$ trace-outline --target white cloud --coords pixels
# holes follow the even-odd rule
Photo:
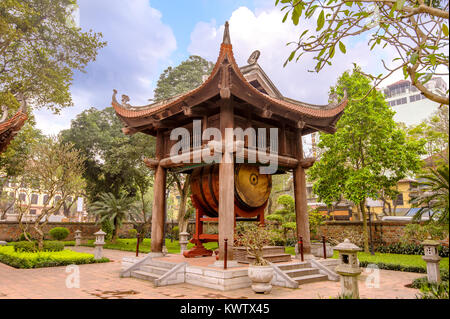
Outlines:
[[[336,53],[332,66],[327,66],[319,74],[309,72],[314,66],[313,54],[305,54],[297,63],[291,62],[283,69],[283,64],[293,48],[285,46],[288,42],[295,41],[304,29],[313,29],[313,25],[294,26],[289,20],[282,24],[283,15],[278,7],[266,7],[256,9],[254,13],[246,7],[241,7],[234,11],[229,19],[231,40],[236,61],[241,66],[247,64],[246,60],[251,53],[257,49],[261,51],[261,56],[258,62],[281,92],[286,96],[306,102],[325,105],[328,101],[328,93],[330,86],[335,85],[336,80],[342,72],[353,68],[353,62],[363,67],[364,71],[378,74],[382,72],[380,65],[380,57],[389,62],[392,58],[390,50],[380,50],[370,51],[367,43],[368,37],[362,37],[356,41],[345,42],[348,54]],[[223,26],[217,26],[215,21],[198,23],[191,35],[191,43],[188,49],[190,53],[202,56],[215,62],[219,52],[219,45],[222,39]]]
[[[120,94],[126,94],[130,96],[132,104],[137,105],[148,104],[148,99],[152,97],[155,83],[150,80],[159,77],[160,66],[168,63],[170,55],[176,50],[176,40],[171,28],[161,21],[162,15],[159,11],[151,7],[148,0],[135,0],[131,1],[115,0],[80,0],[78,13],[81,26],[85,31],[91,29],[96,32],[101,32],[104,40],[108,42],[107,46],[99,51],[96,61],[90,63],[86,69],[87,73],[77,73],[71,90],[75,106],[63,110],[60,115],[53,115],[50,111],[40,110],[35,112],[38,127],[46,133],[56,133],[61,129],[70,127],[70,120],[74,119],[76,115],[87,108],[94,107],[101,109],[110,106],[112,90],[117,89]]]

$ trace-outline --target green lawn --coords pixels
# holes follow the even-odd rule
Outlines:
[[[75,252],[71,250],[66,250],[54,252],[15,252],[13,246],[6,246],[0,247],[0,262],[1,262],[16,268],[36,268],[60,266],[75,264],[84,264],[102,262],[108,262],[110,259],[104,258],[98,261],[94,260],[94,255],[85,253]]]
[[[104,245],[104,249],[113,249],[125,251],[136,251],[136,239],[118,239],[116,243],[108,243]],[[178,241],[174,240],[166,239],[165,244],[169,253],[180,253],[180,246]],[[151,243],[151,239],[145,238],[143,242],[139,246],[139,252],[146,253],[150,252]],[[204,244],[206,249],[214,250],[218,248],[218,244],[213,242]],[[94,240],[90,240],[84,246],[94,247]],[[72,246],[75,244],[74,241],[65,242],[65,246]],[[191,242],[187,245],[189,249],[194,246]]]
[[[380,268],[387,269],[399,270],[415,272],[426,272],[426,264],[421,255],[407,255],[399,254],[377,253],[373,256],[369,253],[359,252],[357,257],[364,268],[368,264],[377,264]],[[440,265],[441,270],[448,271],[449,269],[449,257],[445,258],[441,258]],[[295,254],[294,247],[286,247],[285,249],[286,253],[293,255]],[[335,251],[332,258],[338,259],[338,252]]]

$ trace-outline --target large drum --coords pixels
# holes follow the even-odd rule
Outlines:
[[[236,164],[234,177],[235,213],[239,216],[245,218],[255,217],[265,208],[271,191],[271,175],[260,174],[258,166],[246,164]],[[197,168],[192,172],[191,179],[191,188],[192,194],[195,200],[202,208],[205,214],[210,217],[218,217],[219,197],[219,164]]]

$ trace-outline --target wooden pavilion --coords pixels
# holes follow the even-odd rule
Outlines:
[[[176,141],[170,139],[171,130],[182,127],[193,133],[193,119],[202,119],[202,131],[208,128],[218,128],[224,141],[226,128],[278,128],[277,153],[272,153],[268,148],[263,151],[278,160],[278,172],[293,171],[297,231],[297,235],[303,237],[305,254],[310,252],[310,237],[307,207],[305,170],[314,163],[314,159],[304,158],[302,140],[302,136],[318,131],[334,133],[336,123],[342,114],[347,103],[346,96],[340,103],[335,99],[331,104],[319,106],[296,101],[282,96],[258,64],[259,51],[255,51],[248,61],[249,65],[239,68],[234,58],[227,21],[218,59],[210,75],[199,87],[186,93],[149,105],[137,107],[128,104],[129,98],[123,94],[121,104],[116,99],[117,90],[113,93],[112,103],[117,115],[124,124],[123,133],[128,134],[142,133],[156,136],[156,158],[146,160],[147,166],[155,171],[153,213],[152,217],[151,246],[152,252],[162,252],[165,211],[166,170],[176,170],[188,174],[193,167],[192,163],[180,163],[180,159],[195,159],[198,154],[211,151],[211,142],[207,140],[190,143],[189,152],[174,156],[169,153]],[[219,164],[218,228],[219,260],[224,260],[224,239],[234,238],[234,162],[236,158],[236,152],[228,152],[222,148],[220,152],[222,159]],[[245,139],[245,158],[255,151]],[[233,260],[232,239],[229,243],[227,258]],[[194,166],[207,165],[201,161]]]

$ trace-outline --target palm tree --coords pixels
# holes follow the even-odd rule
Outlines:
[[[99,196],[99,200],[95,202],[90,206],[90,210],[93,214],[99,217],[98,223],[107,220],[111,221],[113,228],[113,236],[112,241],[116,242],[118,236],[118,232],[124,221],[128,220],[132,218],[136,218],[137,212],[134,198],[130,198],[123,194],[117,197],[111,193],[101,193]]]
[[[449,224],[449,165],[444,165],[436,169],[431,168],[429,173],[421,175],[420,178],[425,179],[418,184],[426,189],[425,191],[410,201],[416,207],[421,207],[414,217],[414,220],[420,220],[425,211],[431,210],[438,214],[438,218],[437,222],[441,224]]]

